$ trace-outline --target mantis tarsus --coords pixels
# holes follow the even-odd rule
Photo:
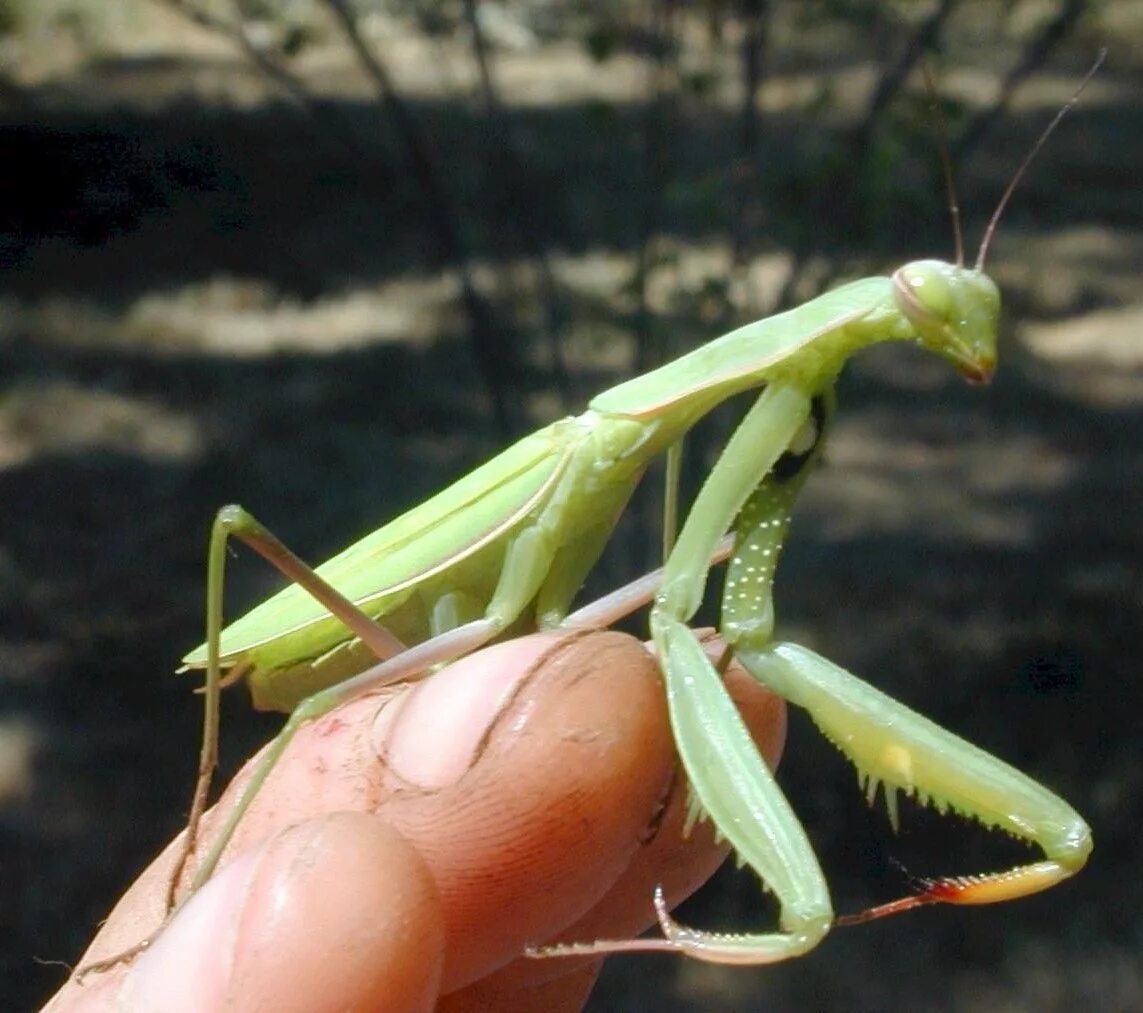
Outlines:
[[[890,340],[913,341],[947,360],[973,382],[987,381],[995,369],[999,291],[982,271],[987,245],[1008,197],[1043,140],[1078,96],[1078,90],[1023,162],[989,224],[974,268],[927,259],[835,289],[793,310],[744,326],[652,372],[595,396],[583,415],[562,419],[521,440],[469,475],[311,571],[239,507],[220,510],[212,535],[208,573],[208,641],[184,659],[185,668],[207,670],[204,746],[183,860],[192,851],[215,760],[219,687],[245,675],[258,706],[292,712],[200,866],[191,888],[209,879],[240,817],[298,727],[353,697],[453,660],[511,630],[559,626],[649,461],[677,446],[697,420],[735,393],[760,388],[761,394],[727,444],[690,510],[657,583],[649,624],[662,665],[673,732],[691,790],[691,818],[709,818],[776,896],[782,909],[777,931],[725,936],[681,927],[670,918],[661,893],[654,900],[664,938],[550,946],[533,955],[600,954],[619,951],[669,950],[716,962],[755,964],[781,960],[810,950],[837,921],[859,921],[926,903],[988,904],[1043,890],[1080,870],[1092,849],[1090,829],[1066,803],[1015,769],[951,734],[808,649],[773,639],[772,581],[794,502],[822,449],[834,411],[834,384],[848,356],[869,345]],[[920,894],[847,919],[835,919],[825,880],[803,829],[761,758],[716,672],[687,624],[700,605],[707,574],[726,531],[735,533],[723,598],[721,632],[747,672],[788,701],[806,709],[822,730],[857,767],[871,801],[881,785],[894,823],[899,789],[949,807],[1041,847],[1045,858],[1003,872],[929,882]],[[230,535],[242,537],[297,582],[221,630],[223,569]],[[631,609],[637,590],[601,612],[603,622]]]

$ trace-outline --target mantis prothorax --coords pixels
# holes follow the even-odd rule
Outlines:
[[[412,677],[518,628],[556,628],[567,621],[574,596],[607,542],[616,519],[651,459],[676,447],[696,422],[728,397],[753,388],[762,391],[706,479],[657,578],[649,624],[662,665],[674,737],[691,788],[691,819],[708,818],[778,899],[782,911],[777,931],[727,936],[681,927],[670,918],[661,893],[654,900],[664,938],[550,946],[533,955],[599,954],[620,951],[669,950],[711,961],[760,965],[805,953],[835,924],[827,885],[806,834],[758,752],[715,670],[689,627],[726,531],[735,532],[722,603],[721,633],[751,675],[808,714],[857,768],[871,802],[882,784],[893,821],[899,789],[952,809],[1039,846],[1045,859],[998,873],[930,882],[921,894],[841,921],[859,921],[925,903],[983,904],[1011,899],[1049,887],[1080,870],[1092,849],[1090,829],[1065,802],[1020,772],[924,718],[807,648],[773,640],[772,581],[794,502],[822,449],[835,408],[834,381],[851,354],[880,341],[911,341],[945,359],[973,383],[987,381],[995,369],[1000,293],[983,271],[987,246],[1004,205],[1040,144],[1078,96],[1078,90],[1023,162],[989,224],[974,268],[928,259],[835,289],[795,309],[749,324],[651,372],[595,396],[583,414],[552,423],[312,571],[239,507],[223,508],[214,525],[209,556],[207,642],[184,658],[185,669],[206,669],[204,747],[183,860],[192,852],[216,756],[219,687],[245,676],[258,706],[292,712],[199,867],[191,889],[210,878],[237,823],[298,727],[357,695]],[[297,581],[222,631],[223,570],[229,536],[240,536]],[[580,621],[608,622],[644,600],[646,584]]]

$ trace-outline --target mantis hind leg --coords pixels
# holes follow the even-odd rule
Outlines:
[[[208,653],[203,695],[203,729],[196,780],[186,830],[167,885],[165,925],[177,907],[177,890],[196,846],[218,760],[221,688],[243,678],[250,665],[241,662],[223,674],[220,653],[226,563],[230,538],[238,538],[288,578],[305,588],[383,661],[404,652],[405,645],[326,582],[245,509],[233,504],[220,509],[212,526],[208,554],[206,601],[206,640]],[[78,976],[105,970],[134,957],[149,945],[154,933],[127,950],[79,969]]]
[[[665,567],[659,567],[569,614],[561,624],[563,628],[602,628],[625,618],[651,602],[663,583]],[[709,558],[708,567],[712,568],[727,559],[733,551],[734,539],[731,534],[721,540]]]
[[[490,642],[523,612],[542,584],[554,554],[550,541],[538,526],[525,527],[509,542],[500,579],[483,616],[408,648],[362,612],[301,561],[239,506],[221,510],[213,528],[208,574],[208,677],[206,714],[217,723],[218,649],[221,621],[221,588],[227,539],[232,535],[242,539],[312,594],[374,650],[380,661],[362,673],[312,694],[297,705],[265,753],[199,867],[192,882],[192,893],[210,878],[237,825],[300,726],[365,693],[415,676],[436,665],[453,661]],[[204,734],[202,770],[212,771],[217,739],[217,724],[212,726],[209,745]],[[182,858],[175,868],[175,876],[180,878],[193,845],[193,835],[188,831]],[[178,878],[171,886],[172,901]]]
[[[501,581],[483,617],[467,622],[379,662],[360,674],[318,692],[302,701],[293,711],[265,754],[195,874],[192,891],[202,885],[212,874],[237,825],[258,791],[299,728],[342,704],[365,693],[413,677],[434,666],[452,662],[491,642],[526,607],[546,575],[553,554],[542,533],[533,528],[519,533],[510,546],[502,572]],[[561,625],[569,627],[601,626],[614,622],[642,606],[662,581],[662,570],[652,572],[572,615]],[[730,551],[730,544],[723,544],[711,557],[710,566],[721,560]]]
[[[225,569],[229,539],[235,537],[244,542],[288,578],[303,586],[382,660],[392,657],[404,650],[404,644],[363,612],[324,580],[242,507],[229,505],[219,510],[212,527],[208,553],[206,606],[208,657],[206,678],[203,691],[204,705],[203,732],[195,787],[182,846],[169,880],[166,906],[169,913],[175,907],[177,888],[187,864],[197,845],[198,832],[205,810],[218,759],[220,687],[241,678],[246,670],[246,665],[237,665],[223,677],[219,654]]]
[[[192,812],[168,888],[167,916],[155,932],[128,950],[79,969],[78,977],[108,969],[142,952],[187,898],[177,901],[176,893],[194,848],[217,758],[222,597],[227,545],[230,537],[239,537],[312,594],[367,644],[372,644],[381,661],[361,674],[311,695],[298,704],[266,750],[195,873],[188,898],[211,877],[242,818],[282,754],[303,725],[364,693],[417,675],[435,665],[453,661],[491,641],[515,619],[535,597],[546,576],[555,552],[542,528],[532,525],[516,533],[509,544],[499,582],[483,617],[408,648],[329,585],[241,507],[231,506],[221,509],[212,528],[208,563],[207,648],[207,679],[204,695],[204,735]]]

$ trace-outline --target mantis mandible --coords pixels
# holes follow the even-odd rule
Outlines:
[[[766,933],[726,935],[681,927],[669,917],[661,890],[653,900],[664,937],[551,946],[533,951],[537,957],[664,949],[715,962],[762,965],[811,950],[834,924],[856,922],[927,903],[985,904],[1047,889],[1081,869],[1092,849],[1090,828],[1063,800],[1010,766],[948,732],[805,647],[775,640],[772,583],[794,502],[822,449],[835,409],[834,383],[849,356],[880,341],[910,341],[943,358],[972,382],[986,382],[995,370],[1000,293],[983,270],[987,247],[1008,198],[1047,136],[1079,96],[1078,89],[1023,161],[988,224],[975,267],[950,263],[927,259],[837,288],[795,309],[744,326],[645,375],[596,395],[583,414],[555,422],[524,438],[448,488],[311,571],[239,506],[220,510],[212,532],[208,569],[207,641],[184,659],[184,669],[206,669],[204,745],[183,855],[171,885],[170,908],[202,814],[216,757],[219,687],[245,676],[257,706],[291,713],[193,877],[192,892],[211,876],[237,823],[298,728],[348,700],[464,655],[502,635],[525,627],[556,628],[568,622],[571,603],[650,460],[677,448],[689,429],[723,400],[749,389],[761,391],[704,483],[654,584],[650,626],[663,671],[672,729],[691,792],[690,822],[707,817],[780,901],[779,927]],[[871,802],[881,785],[894,824],[898,790],[950,808],[1040,847],[1045,858],[1006,871],[926,882],[920,893],[849,918],[835,919],[824,876],[802,826],[758,753],[718,674],[687,624],[698,609],[711,563],[727,554],[723,535],[733,529],[720,632],[751,676],[808,714],[856,767]],[[244,540],[296,581],[224,630],[221,619],[224,563],[230,536]],[[644,581],[590,613],[591,622],[609,622],[645,601]],[[109,966],[130,953],[86,968]]]

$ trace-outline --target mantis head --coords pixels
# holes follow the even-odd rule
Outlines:
[[[992,378],[996,364],[997,329],[1000,301],[998,288],[984,273],[984,265],[992,239],[1007,204],[1027,170],[1049,137],[1076,102],[1105,59],[1107,48],[1101,50],[1094,63],[1068,101],[1062,106],[1023,159],[1003,193],[987,224],[973,270],[963,267],[963,242],[959,210],[954,190],[950,160],[942,144],[942,155],[956,247],[956,265],[934,260],[917,261],[907,264],[895,272],[892,279],[897,308],[912,326],[921,345],[949,360],[972,383],[986,383]],[[930,92],[936,94],[929,80]],[[934,107],[939,118],[939,106]]]
[[[893,274],[894,294],[898,308],[915,329],[921,345],[947,359],[971,382],[982,383],[991,380],[996,364],[997,329],[1001,298],[996,285],[983,272],[935,260],[910,262]]]

